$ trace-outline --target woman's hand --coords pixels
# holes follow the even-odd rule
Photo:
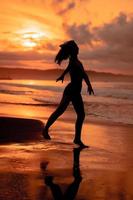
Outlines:
[[[57,78],[56,82],[61,81],[62,81],[62,84],[64,80],[64,76],[59,76],[61,77]]]
[[[91,86],[88,86],[88,91],[90,95],[93,94],[94,96],[94,92]]]

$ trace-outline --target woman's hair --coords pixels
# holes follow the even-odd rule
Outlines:
[[[68,41],[60,45],[61,48],[55,58],[55,62],[60,65],[62,61],[70,57],[70,56],[74,56],[78,54],[79,50],[78,46],[77,45],[74,40],[69,40],[71,41]]]

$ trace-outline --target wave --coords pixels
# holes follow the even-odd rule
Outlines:
[[[29,83],[25,83],[7,82],[1,82],[2,88],[1,90],[0,88],[0,93],[10,94],[17,95],[26,94],[32,95],[32,93],[37,94],[37,92],[45,92],[52,91],[50,92],[60,93],[64,91],[65,85],[54,85],[53,81],[51,85],[51,83],[40,82],[42,83],[36,81],[34,84],[30,85]],[[126,84],[124,83],[122,84],[118,83],[115,85],[104,83],[95,84],[94,85],[94,89],[95,95],[99,97],[103,97],[121,99],[128,99],[133,100],[133,85]],[[84,84],[83,87],[82,94],[87,96],[86,87]],[[8,89],[5,89],[5,87],[8,87]],[[22,88],[24,89],[19,89]],[[4,90],[3,88],[4,86]]]
[[[52,103],[48,102],[44,103],[37,103],[39,104],[35,103],[24,103],[20,102],[22,103],[12,102],[4,102],[0,101],[1,104],[5,104],[18,105],[32,106],[55,106],[59,105],[56,103]]]
[[[31,94],[34,92],[32,91],[18,91],[12,90],[8,90],[2,89],[4,90],[0,90],[0,93],[5,94],[18,95],[26,95]]]
[[[86,87],[84,84],[82,92],[85,106],[86,115],[91,118],[103,120],[103,121],[108,120],[115,122],[120,122],[129,124],[133,124],[133,85],[129,84],[121,83],[111,84],[113,83],[97,83],[93,85],[94,87],[95,96],[89,96],[86,91]],[[46,107],[52,106],[56,107],[59,104],[62,92],[66,86],[61,84],[57,85],[54,85],[54,82],[34,82],[34,84],[30,85],[26,82],[18,83],[20,82],[11,82],[1,82],[0,89],[0,104],[9,104],[16,105],[31,106]]]
[[[95,102],[89,102],[89,103],[85,101],[85,110],[86,116],[88,120],[90,119],[104,121],[109,120],[107,121],[113,122],[117,122],[125,124],[133,124],[133,105],[131,104],[125,105],[127,104],[119,104]],[[56,107],[59,105],[58,102],[53,102],[38,100],[34,99],[35,103],[34,102],[32,103],[26,102],[28,103],[22,102],[21,103],[15,102],[4,102],[0,101],[0,104],[9,105],[16,105],[16,109],[18,105],[19,106],[28,106],[33,107],[31,106],[38,107]],[[71,103],[69,108],[70,108],[69,112],[73,111]],[[31,109],[30,107],[29,109]]]
[[[87,116],[93,116],[94,119],[107,120],[114,122],[119,122],[125,124],[133,124],[133,104],[127,104],[111,103],[92,102],[91,102],[89,105],[87,102],[87,106],[85,108]]]
[[[60,86],[59,88],[59,86],[49,85],[36,85],[30,84],[32,85],[28,84],[26,84],[22,83],[24,84],[14,83],[9,83],[1,82],[2,85],[12,87],[12,86],[16,87],[29,88],[37,90],[46,90],[57,91],[58,92],[63,90],[64,89]]]

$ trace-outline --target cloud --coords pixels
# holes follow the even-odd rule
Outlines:
[[[29,61],[33,60],[31,61],[38,60],[52,60],[54,56],[53,54],[47,53],[41,53],[33,51],[19,51],[15,52],[14,50],[14,52],[0,51],[0,61],[3,60],[8,60],[6,61],[10,60],[13,61],[11,60],[18,61]]]
[[[92,35],[93,33],[93,42],[97,43],[90,48],[86,49],[85,49],[81,51],[81,58],[87,63],[93,63],[93,67],[94,66],[100,69],[104,68],[107,72],[109,70],[105,68],[110,68],[110,71],[115,71],[131,73],[133,74],[133,33],[133,18],[128,19],[128,18],[125,14],[121,13],[119,13],[121,14],[109,23],[107,23],[100,27],[94,28],[93,29],[91,33]],[[96,44],[100,43],[100,45]]]
[[[132,17],[129,21],[125,14],[121,13],[118,17],[113,20],[112,23],[105,24],[101,27],[96,29],[96,34],[98,39],[102,40],[104,42],[108,45],[119,46],[128,46],[126,47],[132,46],[133,42],[133,33],[132,35],[133,29],[133,19]]]
[[[6,67],[17,67],[15,66],[20,67],[28,66],[24,63],[19,61],[9,60],[0,60],[0,67],[3,67],[1,68]]]
[[[94,28],[92,26],[94,19],[91,14],[91,10],[89,6],[88,1],[91,4],[89,0],[52,0],[48,1],[42,0],[24,0],[22,4],[14,3],[19,1],[17,0],[12,3],[10,2],[4,6],[8,6],[1,21],[4,25],[1,31],[0,46],[0,61],[4,65],[7,61],[7,64],[21,62],[47,62],[53,62],[54,57],[59,44],[68,39],[73,39],[80,45],[80,54],[82,61],[89,65],[94,67],[94,69],[108,70],[112,71],[116,70],[133,72],[132,68],[133,66],[133,30],[133,19],[122,12],[115,18],[109,22]],[[51,33],[51,37],[37,39],[37,44],[31,51],[25,51],[29,49],[23,46],[21,41],[23,40],[22,34],[16,34],[16,30],[23,30],[34,33],[32,29],[32,25],[36,30]],[[28,37],[32,41],[36,41],[36,39]],[[92,20],[92,24],[89,23],[88,18]],[[108,18],[102,21],[111,20]],[[27,29],[28,26],[31,29]],[[3,22],[6,21],[6,24]]]
[[[57,13],[60,15],[62,15],[66,13],[70,10],[74,8],[76,6],[75,2],[73,2],[69,3],[66,7],[66,8],[62,9]]]
[[[48,53],[46,52],[41,53],[33,51],[18,51],[14,52],[0,51],[0,67],[4,67],[19,68],[26,68],[43,69],[47,69],[55,67],[54,64],[54,60],[55,54],[53,54],[49,52]]]
[[[45,43],[40,47],[43,48],[44,48],[48,50],[53,51],[57,50],[57,46],[56,45],[49,42]]]
[[[79,43],[77,44],[91,44],[91,43],[93,36],[89,29],[89,25],[88,24],[84,24],[78,25],[75,24],[71,25],[64,25],[64,28],[68,36],[72,39],[73,39]]]
[[[37,22],[40,22],[42,24],[48,24],[51,23],[49,24],[53,23],[53,20],[44,16],[42,16],[39,14],[33,14],[29,12],[25,11],[19,11],[19,15],[24,16],[22,17],[27,18],[33,20]]]

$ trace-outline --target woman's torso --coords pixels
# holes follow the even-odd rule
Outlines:
[[[70,69],[69,71],[71,82],[67,85],[66,90],[69,90],[67,91],[73,93],[71,94],[79,93],[81,92],[82,86],[83,75],[82,74],[81,65],[82,65],[80,61],[78,60],[74,60],[76,61],[70,61],[69,66],[70,64]]]

